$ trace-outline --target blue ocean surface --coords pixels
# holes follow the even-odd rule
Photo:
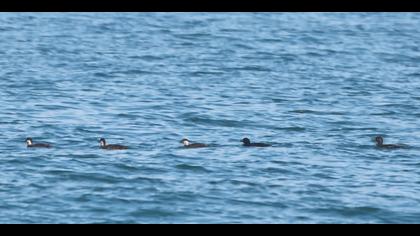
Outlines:
[[[0,21],[0,223],[420,223],[420,14],[412,13],[1,13]],[[377,149],[373,140],[376,135],[384,136],[385,143],[402,143],[410,147],[394,150]],[[98,140],[105,137],[109,143],[127,145],[131,149],[120,151],[100,150]],[[35,142],[49,142],[55,147],[49,149],[28,149],[24,141],[31,136]],[[274,146],[265,148],[245,148],[240,141],[245,136],[256,142],[267,142]],[[185,149],[179,141],[183,138],[208,144],[209,148]]]

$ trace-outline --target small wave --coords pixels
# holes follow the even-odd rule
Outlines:
[[[249,71],[266,72],[270,72],[271,70],[270,68],[262,66],[254,65],[248,65],[250,66],[236,67],[226,68],[226,70],[237,71]]]
[[[343,216],[349,217],[362,216],[377,214],[383,211],[382,209],[374,207],[366,206],[362,206],[358,207],[340,207],[322,208],[314,209],[313,211],[321,213],[333,214],[337,214]]]
[[[284,99],[280,99],[276,98],[278,99],[272,99],[273,102],[278,103],[283,103],[290,102],[290,100]]]
[[[191,118],[187,119],[187,122],[192,122],[198,124],[203,124],[216,126],[229,127],[241,127],[243,126],[242,122],[241,122],[234,120],[220,120],[204,118],[200,118],[194,117],[195,118]]]
[[[165,55],[164,57],[160,56],[148,55],[144,55],[142,56],[133,56],[128,58],[130,58],[143,60],[148,61],[157,61],[161,60],[165,58],[167,59],[169,55]]]
[[[113,75],[135,75],[152,74],[159,74],[159,72],[157,71],[150,71],[134,69],[130,69],[132,70],[117,71],[113,71],[112,74]]]
[[[184,170],[188,170],[200,172],[205,172],[207,173],[212,171],[207,170],[207,169],[201,166],[197,166],[186,164],[179,164],[175,166],[178,169]]]
[[[113,73],[95,72],[97,73],[92,74],[96,77],[106,78],[110,78],[115,77],[111,74]]]
[[[306,129],[307,128],[297,126],[293,126],[291,127],[273,127],[274,131],[275,130],[290,131],[299,132],[305,131]]]
[[[213,35],[206,33],[194,33],[190,34],[173,34],[173,36],[183,39],[189,40],[193,39],[194,40],[198,40],[202,39],[209,38]]]
[[[291,113],[296,113],[307,114],[305,113],[309,114],[313,114],[317,112],[310,110],[301,109],[299,110],[288,111]]]
[[[199,76],[214,75],[221,75],[225,73],[221,71],[195,71],[197,72],[192,72],[190,73],[192,77],[193,76]]]
[[[290,169],[286,169],[273,167],[267,167],[269,168],[265,168],[261,171],[268,173],[276,174],[289,175],[299,175],[299,173],[291,170]],[[286,164],[288,164],[287,162]]]
[[[344,112],[334,111],[317,111],[305,109],[299,109],[297,110],[293,110],[288,112],[290,113],[307,114],[325,115],[345,115],[345,113]]]
[[[137,218],[138,217],[153,217],[151,218],[159,217],[157,218],[166,217],[179,216],[179,212],[174,212],[162,209],[142,209],[130,213],[129,215]]]

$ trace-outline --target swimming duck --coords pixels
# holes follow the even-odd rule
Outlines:
[[[50,148],[52,147],[51,144],[45,143],[33,143],[33,142],[32,138],[27,138],[26,140],[27,148]]]
[[[185,138],[179,142],[183,144],[185,148],[197,148],[208,147],[208,145],[201,143],[191,143],[191,141]]]
[[[383,144],[384,141],[383,138],[384,137],[378,136],[376,137],[375,138],[376,146],[379,148],[386,148],[390,149],[401,148],[405,147],[405,145],[397,144]]]
[[[271,146],[270,144],[262,143],[251,143],[251,142],[249,138],[243,138],[241,141],[243,142],[243,146],[250,147],[267,147]]]
[[[114,150],[124,150],[129,148],[126,146],[115,144],[106,144],[106,140],[103,138],[102,137],[99,141],[100,143],[100,147],[101,149]]]

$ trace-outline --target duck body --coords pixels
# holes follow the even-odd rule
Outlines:
[[[268,147],[272,146],[272,145],[264,143],[251,143],[250,139],[249,138],[245,138],[241,140],[243,144],[243,146],[248,147]]]
[[[383,144],[384,140],[383,142],[383,137],[379,136],[378,135],[375,139],[376,145],[376,147],[386,149],[397,149],[407,147],[406,145],[398,144]]]
[[[100,147],[101,149],[110,150],[124,150],[128,149],[128,147],[123,145],[113,144],[107,144],[105,139],[103,138],[101,138],[99,142],[100,142]]]
[[[187,139],[182,139],[180,143],[182,143],[183,144],[185,148],[199,148],[208,147],[208,145],[207,144],[199,143],[191,143],[191,141]]]
[[[33,142],[32,138],[27,138],[26,140],[27,146],[27,148],[51,148],[52,146],[51,144],[45,143],[33,143]]]

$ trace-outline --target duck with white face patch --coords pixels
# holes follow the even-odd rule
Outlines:
[[[99,141],[101,150],[102,149],[111,150],[124,150],[129,148],[126,146],[115,144],[107,144],[105,139],[103,138],[102,137]]]
[[[51,144],[45,143],[34,143],[32,138],[27,138],[26,140],[27,148],[51,148],[52,146]]]
[[[183,144],[185,148],[199,148],[208,147],[208,145],[207,144],[199,143],[193,143],[189,140],[185,138],[179,142]]]

